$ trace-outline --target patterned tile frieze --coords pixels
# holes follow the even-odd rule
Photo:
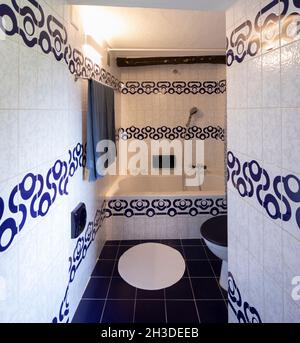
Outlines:
[[[250,305],[247,301],[243,301],[240,290],[237,286],[233,276],[231,272],[228,273],[228,300],[229,304],[237,319],[239,323],[263,323],[258,312],[255,308]]]
[[[85,148],[82,144],[78,143],[75,148],[69,151],[69,160],[57,160],[49,169],[45,175],[37,174],[31,172],[26,174],[22,180],[13,187],[7,199],[0,195],[0,253],[6,251],[14,241],[20,231],[24,229],[26,222],[42,217],[46,216],[50,209],[60,196],[68,196],[68,185],[70,180],[78,170],[85,166],[86,160]]]
[[[230,66],[236,62],[241,64],[247,56],[252,57],[257,55],[262,51],[266,51],[277,45],[280,40],[286,44],[300,37],[300,28],[299,24],[300,20],[300,0],[271,0],[252,17],[250,17],[233,29],[230,34],[226,39],[227,55],[227,65]]]
[[[0,28],[6,35],[10,36],[19,35],[27,47],[31,48],[38,46],[44,54],[52,54],[57,61],[64,61],[68,67],[70,73],[87,78],[92,78],[98,81],[106,84],[117,90],[120,90],[120,81],[114,76],[89,58],[84,56],[83,52],[70,44],[69,36],[66,27],[61,20],[51,14],[46,16],[46,11],[38,1],[34,0],[22,1],[12,0],[10,4],[0,4]]]
[[[189,140],[192,139],[196,139],[205,140],[210,138],[218,140],[224,141],[224,137],[225,133],[223,128],[219,126],[208,126],[203,128],[195,126],[187,128],[182,126],[172,127],[173,128],[164,126],[156,128],[149,126],[141,128],[133,126],[127,128],[120,128],[118,131],[118,137],[123,140],[134,139],[142,140],[151,139],[155,140],[166,139],[170,140],[181,139]]]
[[[228,163],[227,172],[228,182],[232,184],[242,198],[252,198],[256,200],[259,205],[263,207],[269,217],[274,220],[281,220],[284,222],[294,221],[300,230],[300,180],[297,176],[290,174],[284,176],[280,175],[272,175],[255,160],[243,162],[241,162],[239,158],[235,156],[233,152],[228,152],[227,163]]]
[[[70,288],[75,278],[78,269],[82,262],[86,257],[88,251],[95,239],[98,232],[102,226],[103,222],[105,218],[105,213],[104,209],[106,205],[105,200],[102,204],[101,209],[97,210],[93,221],[89,222],[85,231],[77,240],[72,256],[69,257],[69,262],[70,264],[68,274],[69,274],[68,283],[61,303],[59,308],[58,315],[53,318],[53,323],[68,323],[70,320],[69,316],[70,312],[70,303],[68,297]]]
[[[192,94],[197,95],[202,94],[206,94],[210,95],[215,94],[222,94],[226,92],[226,80],[221,80],[219,81],[129,81],[121,83],[121,90],[122,94],[126,95],[145,94],[147,95],[152,94],[173,94],[177,95],[188,94]]]
[[[140,198],[129,200],[125,198],[107,200],[107,206],[105,210],[107,218],[114,216],[124,216],[129,218],[135,216],[146,216],[150,217],[159,216],[165,216],[174,217],[178,215],[186,215],[195,216],[202,214],[217,216],[218,215],[227,213],[227,207],[226,200],[223,198],[212,199],[214,198],[184,198],[184,197],[173,199],[165,197],[160,197],[158,198]]]

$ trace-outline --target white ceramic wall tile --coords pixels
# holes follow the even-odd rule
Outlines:
[[[264,275],[264,314],[263,321],[266,323],[281,323],[283,320],[283,289],[282,285],[283,284],[279,285],[271,279],[266,272]]]
[[[282,109],[282,164],[283,168],[300,174],[300,157],[298,151],[299,151],[300,143],[299,131],[300,127],[300,109],[288,108],[290,109]]]
[[[0,72],[1,79],[0,86],[0,95],[1,93],[0,102],[0,109],[17,109],[19,102],[19,66],[18,62],[19,54],[19,45],[12,41],[7,39],[2,41],[0,38],[0,59],[1,57]]]
[[[278,225],[274,224],[271,220],[266,218],[264,221],[264,238],[263,242],[264,248],[264,271],[269,274],[272,279],[280,285],[284,284],[283,283],[283,262],[282,258],[283,248],[282,235],[282,231]]]
[[[248,92],[247,98],[248,100],[248,107],[251,108],[257,108],[262,107],[262,60],[261,55],[257,57],[252,59],[247,62],[247,66],[248,68],[247,72],[248,88],[247,86]]]
[[[247,118],[248,123],[247,127],[248,139],[248,155],[256,159],[262,160],[263,144],[263,110],[261,109],[248,109]]]
[[[281,88],[280,77],[280,48],[273,51],[263,55],[262,58],[262,76],[263,92],[262,96],[263,102],[263,107],[280,107]]]
[[[265,108],[267,109],[263,109],[263,141],[262,145],[263,151],[263,161],[267,163],[277,165],[275,166],[280,167],[282,162],[282,117],[280,108],[269,109]]]
[[[264,229],[264,219],[262,213],[260,212],[256,209],[251,206],[247,206],[248,215],[248,219],[249,247],[249,251],[250,253],[258,262],[261,266],[263,264],[264,240],[264,235],[263,237]],[[262,244],[257,244],[257,242],[259,242]]]
[[[299,41],[292,44],[284,46],[281,50],[281,68],[282,88],[281,97],[282,107],[300,107],[299,91],[300,83],[300,66],[299,57],[300,43]]]
[[[18,174],[19,171],[18,166],[18,111],[14,110],[0,110],[0,119],[1,123],[0,130],[1,143],[0,152],[0,160],[2,161],[0,165],[0,182],[9,178],[11,178]]]
[[[249,300],[259,313],[264,313],[264,274],[263,267],[260,261],[254,257],[249,256]]]
[[[20,79],[19,84],[19,103],[21,109],[34,109],[38,108],[37,97],[37,93],[39,92],[38,85],[38,75],[37,71],[38,59],[40,55],[33,50],[28,49],[28,47],[20,45],[20,52],[19,63],[20,67],[19,76]]]

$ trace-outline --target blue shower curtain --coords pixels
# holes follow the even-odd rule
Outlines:
[[[104,171],[96,168],[98,159],[104,152],[101,153],[96,151],[97,145],[101,140],[112,140],[115,144],[115,120],[114,97],[114,90],[111,88],[93,80],[88,80],[88,103],[87,126],[87,167],[89,170],[89,181],[96,181],[104,176]],[[108,152],[115,158],[115,150]],[[105,167],[108,167],[109,163],[107,160]],[[111,164],[112,159],[109,159]]]

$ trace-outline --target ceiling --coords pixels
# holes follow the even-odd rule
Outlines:
[[[156,56],[173,56],[180,55],[182,56],[216,54],[223,54],[225,50],[225,16],[224,12],[216,11],[198,11],[134,8],[81,6],[79,12],[83,21],[83,26],[86,34],[93,36],[96,41],[106,41],[111,50],[121,57]]]
[[[237,0],[172,0],[122,0],[69,0],[69,3],[73,4],[88,5],[110,6],[129,7],[159,8],[174,9],[195,10],[209,11],[211,10],[224,11]]]

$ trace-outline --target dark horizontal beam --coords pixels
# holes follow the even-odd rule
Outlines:
[[[164,65],[190,64],[226,64],[226,55],[218,55],[216,56],[212,55],[210,56],[197,56],[175,57],[153,57],[131,58],[117,58],[117,63],[118,67],[139,67],[143,66]]]

